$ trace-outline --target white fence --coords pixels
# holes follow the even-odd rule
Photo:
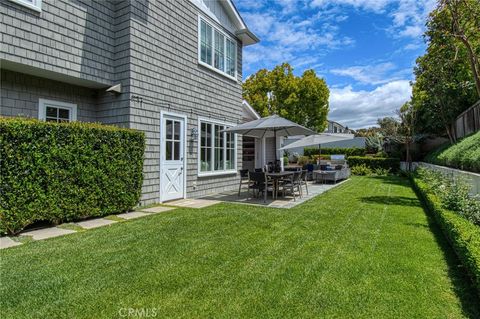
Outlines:
[[[461,170],[432,164],[423,162],[415,162],[413,167],[417,167],[417,166],[430,168],[435,170],[440,171],[445,174],[450,175],[453,177],[462,176],[471,184],[471,188],[470,193],[473,195],[480,194],[480,174]],[[406,162],[401,162],[404,163]]]

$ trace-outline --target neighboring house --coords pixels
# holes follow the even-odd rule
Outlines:
[[[142,204],[188,197],[196,197],[237,187],[237,171],[242,165],[242,141],[240,137],[222,132],[223,128],[243,122],[242,91],[242,47],[259,41],[244,23],[232,1],[194,0],[164,0],[106,1],[70,0],[0,0],[2,43],[0,50],[1,82],[0,116],[26,116],[48,121],[85,121],[112,124],[144,131],[147,139],[142,194]]]
[[[351,130],[337,122],[329,120],[327,120],[327,127],[324,132],[327,133],[351,133]]]

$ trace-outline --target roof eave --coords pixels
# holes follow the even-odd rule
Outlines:
[[[246,28],[236,31],[235,35],[242,41],[243,46],[246,46],[255,44],[261,41],[260,40],[253,32],[252,32],[247,28]]]

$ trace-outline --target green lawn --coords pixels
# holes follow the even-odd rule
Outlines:
[[[480,318],[479,299],[438,229],[427,217],[406,180],[395,177],[354,177],[348,182],[291,210],[273,209],[243,205],[221,204],[203,209],[182,209],[104,228],[39,242],[31,242],[19,247],[1,251],[0,316],[4,318],[36,317],[41,318],[111,318],[126,314],[124,308],[155,312],[157,318],[171,317],[196,318],[203,317],[242,318],[310,318],[319,317],[352,318]]]

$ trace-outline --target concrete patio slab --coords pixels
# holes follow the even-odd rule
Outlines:
[[[64,229],[56,227],[49,227],[51,228],[47,228],[30,231],[25,232],[20,235],[23,236],[30,236],[32,239],[37,240],[41,240],[60,236],[67,235],[67,234],[76,233],[76,231],[68,229]]]
[[[248,195],[245,189],[241,194],[241,196],[238,196],[238,191],[234,190],[229,192],[225,192],[217,194],[212,194],[201,199],[204,200],[212,200],[224,202],[231,202],[251,205],[264,206],[276,208],[284,208],[286,209],[294,207],[310,199],[319,195],[348,181],[346,180],[333,184],[319,184],[311,182],[308,182],[308,196],[306,193],[305,188],[303,188],[304,196],[297,197],[295,201],[292,196],[280,197],[279,195],[278,199],[272,199],[271,195],[267,196],[266,202],[263,201],[263,195],[259,198],[253,197],[252,194]]]
[[[157,206],[155,207],[148,208],[144,209],[141,209],[142,212],[155,213],[165,212],[168,211],[176,209],[173,207]]]
[[[0,237],[0,249],[2,249],[16,246],[21,245],[21,243],[13,240],[11,238],[7,237]]]
[[[203,208],[217,204],[221,202],[221,201],[214,199],[179,199],[181,200],[177,200],[166,203],[171,206],[181,207],[196,208]]]
[[[85,220],[87,221],[78,222],[75,224],[81,227],[87,229],[91,229],[106,226],[117,222],[112,220],[101,218],[95,218],[97,219]]]
[[[145,213],[136,211],[132,212],[131,212],[115,215],[116,216],[123,219],[128,220],[142,217],[150,215],[149,213]]]

